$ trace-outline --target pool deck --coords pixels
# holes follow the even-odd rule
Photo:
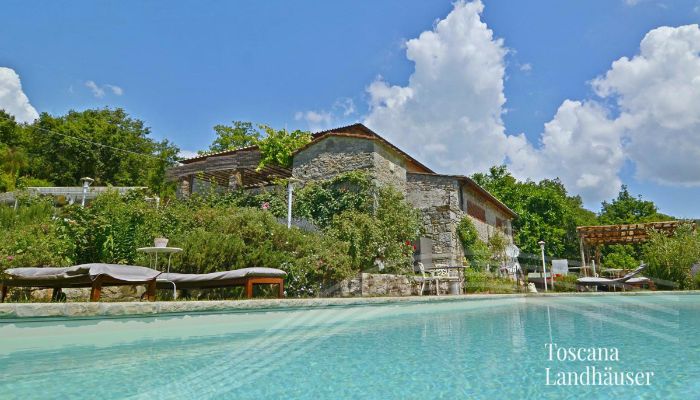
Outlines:
[[[569,293],[480,294],[433,296],[383,297],[324,298],[236,300],[214,301],[172,301],[150,302],[103,302],[31,303],[0,303],[0,323],[27,318],[112,318],[136,316],[152,316],[172,314],[219,312],[240,312],[325,307],[395,304],[460,301],[474,301],[492,299],[515,298],[586,296],[630,296],[679,295],[700,294],[700,290],[693,291],[669,291],[595,292]]]

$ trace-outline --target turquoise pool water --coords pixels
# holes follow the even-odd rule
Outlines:
[[[307,399],[416,399],[437,398],[552,399],[566,398],[597,399],[700,399],[700,295],[656,296],[539,297],[373,306],[340,307],[306,310],[196,315],[171,317],[101,320],[0,323],[0,398],[7,399],[112,399],[133,398],[156,399],[271,399],[282,398]],[[592,366],[603,372],[653,373],[648,385],[555,385],[557,373],[579,376]],[[578,360],[581,350],[585,359],[591,355],[590,348],[608,351],[607,360]],[[559,361],[554,347],[551,361],[547,345],[553,343],[564,350],[564,361]],[[569,347],[577,360],[568,359]]]

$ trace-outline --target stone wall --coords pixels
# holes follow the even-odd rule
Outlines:
[[[366,171],[380,187],[390,185],[404,193],[406,177],[405,162],[397,155],[381,144],[370,139],[335,136],[329,136],[294,155],[292,175],[305,182],[315,180],[327,180],[340,174],[352,171]]]
[[[293,176],[305,182],[313,180],[326,180],[348,171],[363,170],[372,172],[374,165],[374,144],[372,140],[343,137],[330,136],[312,145],[296,154],[293,159]]]
[[[122,302],[141,301],[141,297],[146,291],[145,286],[141,285],[135,286],[111,286],[103,287],[101,292],[100,301]],[[8,291],[8,301],[18,302],[19,301],[36,301],[49,302],[52,298],[52,289],[40,289],[28,288],[10,287]],[[71,302],[85,302],[89,301],[91,288],[64,288],[62,291],[65,297],[63,300]]]
[[[459,194],[460,184],[457,179],[445,176],[407,173],[406,200],[413,206],[421,211],[424,236],[433,240],[433,246],[432,250],[433,262],[439,262],[451,264],[461,263],[463,252],[456,230],[457,223],[461,220],[464,214],[460,206],[460,199]]]
[[[404,193],[406,189],[406,172],[405,161],[392,151],[380,143],[374,142],[374,165],[373,176],[377,184],[381,186],[392,186]]]
[[[344,280],[334,287],[332,291],[325,295],[340,297],[361,297],[384,296],[415,296],[420,295],[421,284],[412,277],[406,275],[378,274],[362,273],[354,277]],[[448,282],[440,282],[440,294],[446,294],[448,290]],[[426,284],[426,295],[428,289]]]

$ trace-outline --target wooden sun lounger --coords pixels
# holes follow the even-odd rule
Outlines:
[[[269,284],[278,286],[278,298],[284,297],[284,278],[287,273],[279,269],[269,268],[255,267],[241,269],[203,274],[190,274],[168,273],[161,274],[157,279],[156,284],[158,289],[172,289],[174,284],[177,289],[204,289],[243,286],[245,289],[247,298],[253,298],[253,285]]]
[[[609,279],[610,278],[590,277],[585,277],[577,279],[577,289],[580,291],[588,287],[604,287],[616,289],[619,285],[624,290],[626,285],[630,286],[633,282],[637,284],[645,283],[650,280],[647,278],[637,280],[633,278],[647,267],[647,264],[642,264],[634,270],[619,278]],[[628,281],[633,280],[632,282]]]
[[[2,278],[0,293],[0,302],[4,302],[9,287],[25,287],[48,288],[53,289],[52,300],[58,300],[63,288],[91,288],[90,301],[99,301],[103,287],[108,286],[146,285],[146,298],[150,301],[155,301],[156,278],[161,272],[144,267],[109,264],[84,264],[78,266],[62,268],[16,268],[5,271],[6,277]]]

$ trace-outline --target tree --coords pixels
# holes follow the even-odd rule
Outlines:
[[[261,159],[259,167],[269,164],[274,164],[286,167],[291,167],[292,163],[292,157],[294,152],[311,141],[311,136],[309,132],[299,130],[291,131],[287,131],[286,129],[276,130],[266,125],[259,125],[265,132],[264,137],[258,143],[261,153]]]
[[[214,127],[217,137],[210,146],[208,152],[199,152],[201,154],[231,150],[254,145],[258,146],[261,153],[261,160],[258,167],[262,169],[265,165],[272,164],[291,168],[293,153],[298,149],[312,140],[309,132],[299,130],[289,131],[285,129],[277,130],[265,124],[260,124],[255,127],[251,122],[233,121],[232,126],[218,125]]]
[[[605,225],[638,223],[664,221],[675,219],[659,212],[653,201],[643,200],[641,195],[635,197],[630,194],[626,185],[623,185],[617,197],[610,202],[602,202],[602,207],[598,217],[599,223]],[[642,247],[638,244],[630,245],[610,245],[606,246],[602,249],[603,263],[606,267],[617,268],[630,269],[639,264],[642,257]]]
[[[617,197],[610,202],[602,201],[602,208],[599,217],[600,223],[608,225],[613,224],[626,224],[672,220],[673,217],[658,212],[658,210],[653,201],[643,200],[641,195],[635,197],[630,194],[626,185],[623,185]]]
[[[0,150],[0,168],[4,174],[3,182],[3,186],[5,186],[5,190],[14,190],[17,184],[17,181],[20,176],[20,172],[28,166],[28,158],[23,149],[15,147],[5,147]]]
[[[18,177],[21,170],[27,167],[28,163],[28,157],[23,149],[15,147],[5,147],[0,153],[0,165],[3,171],[14,176]]]
[[[14,117],[0,108],[0,146],[17,147],[21,147],[24,141],[22,125],[17,123]]]
[[[513,222],[515,243],[525,252],[535,254],[539,252],[538,240],[543,240],[547,242],[547,252],[560,257],[578,258],[579,246],[576,226],[596,224],[596,217],[594,213],[585,209],[579,196],[569,196],[564,186],[558,179],[550,180],[520,182],[510,174],[505,166],[496,166],[491,168],[488,173],[478,173],[471,176],[474,180],[518,214],[518,218]]]
[[[216,133],[216,138],[213,143],[209,146],[209,151],[205,152],[199,151],[200,154],[211,152],[219,152],[228,150],[232,150],[258,144],[261,134],[254,126],[252,122],[233,121],[232,126],[222,125],[217,125],[213,128]]]
[[[160,193],[168,186],[165,179],[165,170],[176,162],[177,147],[167,141],[157,141],[149,137],[151,131],[142,121],[130,117],[123,109],[104,109],[72,111],[62,116],[53,116],[43,112],[32,124],[18,124],[7,113],[0,111],[0,136],[2,143],[17,149],[16,154],[4,153],[6,161],[2,164],[16,173],[20,171],[24,173],[23,181],[47,183],[63,186],[77,185],[82,177],[89,176],[95,179],[98,184],[124,186],[148,186]],[[27,161],[26,166],[18,168],[22,164],[20,154],[24,154]]]
[[[650,232],[650,240],[644,245],[643,256],[648,265],[645,275],[660,280],[656,283],[663,286],[675,286],[680,289],[693,289],[694,282],[692,281],[691,270],[692,265],[700,261],[700,233],[690,224],[683,224],[676,229],[673,234],[669,235],[663,232]]]

